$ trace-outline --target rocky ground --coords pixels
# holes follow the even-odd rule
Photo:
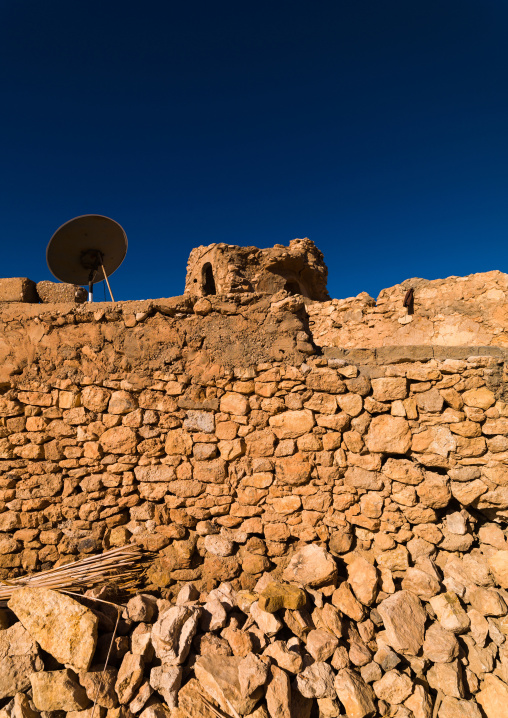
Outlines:
[[[71,597],[52,590],[25,587],[14,590],[7,609],[0,616],[0,694],[3,706],[0,718],[127,718],[216,718],[220,716],[260,718],[373,718],[380,715],[396,718],[502,718],[508,715],[508,553],[504,531],[495,524],[484,524],[478,531],[479,548],[469,550],[474,519],[464,510],[447,516],[448,535],[455,551],[436,551],[431,541],[419,539],[410,548],[388,545],[376,564],[357,551],[337,559],[318,544],[308,544],[295,552],[279,580],[266,572],[252,590],[236,590],[227,581],[204,595],[191,583],[184,585],[173,601],[142,592],[117,609],[107,588],[90,590],[84,597]]]

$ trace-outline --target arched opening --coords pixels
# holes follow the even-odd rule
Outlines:
[[[215,295],[216,293],[216,289],[215,282],[213,274],[212,265],[209,263],[205,263],[202,268],[202,284],[203,292],[204,296]]]
[[[288,280],[285,284],[284,288],[289,294],[294,295],[301,295],[302,291],[298,283],[299,282]]]

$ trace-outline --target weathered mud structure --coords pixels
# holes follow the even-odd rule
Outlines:
[[[382,292],[376,302],[365,294],[345,300],[328,300],[323,258],[309,240],[294,240],[289,247],[264,250],[213,245],[191,253],[185,295],[171,299],[87,305],[6,302],[0,305],[0,570],[5,578],[134,541],[159,553],[148,580],[170,598],[191,581],[202,596],[226,580],[236,589],[253,590],[263,576],[286,577],[291,557],[308,543],[324,548],[336,563],[306,584],[313,603],[290,624],[304,651],[309,630],[331,630],[322,605],[331,601],[343,621],[336,651],[325,658],[340,678],[337,695],[348,716],[431,717],[435,696],[442,700],[438,716],[498,716],[508,694],[508,548],[505,537],[508,514],[508,409],[505,366],[508,349],[508,276],[499,272],[436,281],[412,280]],[[320,716],[339,716],[336,698],[319,705]],[[414,291],[414,313],[410,315],[403,301],[409,287]]]

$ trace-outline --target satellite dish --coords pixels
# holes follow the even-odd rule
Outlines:
[[[114,301],[108,279],[118,268],[124,260],[127,250],[127,238],[124,230],[117,222],[105,216],[90,214],[76,217],[63,224],[53,235],[48,244],[46,252],[47,264],[52,274],[62,282],[83,285],[89,284],[89,302],[93,301],[93,284],[105,279],[113,302]]]

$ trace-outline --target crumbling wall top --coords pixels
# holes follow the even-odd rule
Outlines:
[[[273,294],[283,289],[294,295],[299,294],[316,301],[327,301],[329,297],[326,287],[328,271],[321,252],[309,238],[291,240],[288,247],[278,244],[271,248],[259,249],[253,246],[243,247],[221,243],[198,247],[192,250],[188,260],[185,293],[197,296],[223,295],[242,292],[255,292]]]

